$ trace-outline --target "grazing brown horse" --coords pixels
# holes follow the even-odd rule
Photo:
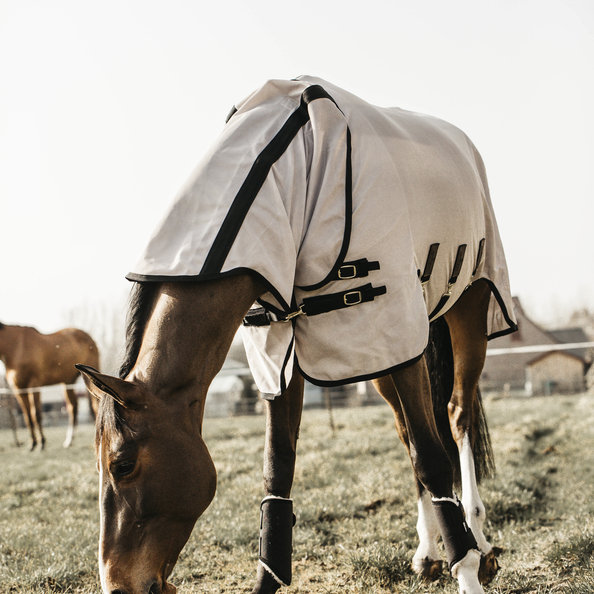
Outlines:
[[[419,493],[418,547],[413,560],[414,571],[433,579],[442,567],[437,540],[442,536],[450,569],[463,594],[478,594],[498,569],[492,548],[481,531],[486,513],[477,490],[478,478],[489,469],[489,445],[478,389],[488,338],[515,330],[504,256],[494,220],[481,158],[464,135],[446,123],[407,112],[375,108],[325,81],[306,77],[293,81],[272,81],[246,100],[231,117],[222,136],[178,198],[129,279],[135,281],[129,313],[126,354],[117,378],[80,365],[88,388],[100,401],[95,444],[100,474],[101,529],[99,551],[101,583],[105,594],[173,594],[176,588],[167,581],[195,523],[215,496],[216,472],[201,432],[208,387],[222,365],[241,321],[251,367],[265,400],[267,413],[264,471],[265,496],[261,505],[260,559],[254,594],[271,594],[291,582],[293,510],[291,496],[305,377],[322,387],[370,379],[391,407],[399,435],[409,453]],[[454,494],[454,482],[462,484],[462,504]],[[371,281],[359,287],[361,276]]]
[[[6,367],[6,378],[19,404],[31,436],[31,450],[37,446],[39,438],[42,449],[46,440],[43,432],[40,387],[64,383],[64,395],[69,417],[69,426],[63,447],[69,447],[72,443],[78,412],[78,398],[74,389],[70,387],[76,380],[79,374],[74,365],[81,362],[93,366],[99,366],[99,354],[96,344],[90,336],[81,330],[73,328],[64,329],[49,335],[40,334],[35,328],[0,324],[0,358]],[[95,414],[97,407],[95,400],[90,397],[90,404]]]

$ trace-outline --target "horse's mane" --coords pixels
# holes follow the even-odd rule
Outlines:
[[[119,378],[124,378],[129,374],[137,360],[143,338],[146,325],[153,308],[154,299],[159,283],[151,282],[147,283],[135,283],[131,291],[128,309],[126,333],[126,348],[123,360],[120,366],[119,373]]]
[[[145,328],[153,307],[154,299],[159,283],[151,283],[135,283],[130,294],[127,318],[125,354],[118,373],[121,378],[125,378],[133,368],[141,348]],[[122,435],[126,424],[120,405],[112,398],[104,398],[100,405],[96,422],[96,434],[95,445],[97,453],[102,436]]]

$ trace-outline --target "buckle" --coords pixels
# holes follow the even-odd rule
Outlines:
[[[361,291],[352,291],[344,294],[343,299],[345,306],[351,306],[359,304],[362,302],[362,295]]]
[[[352,279],[357,277],[357,269],[355,265],[349,264],[351,265],[344,265],[339,268],[337,273],[340,280],[345,280]]]

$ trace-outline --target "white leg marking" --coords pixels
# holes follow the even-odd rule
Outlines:
[[[63,445],[65,448],[70,447],[73,441],[74,429],[73,425],[69,424],[67,432],[67,435]]]
[[[416,526],[419,538],[419,544],[412,561],[413,570],[418,573],[422,572],[423,562],[427,558],[432,561],[440,561],[441,558],[437,544],[440,537],[439,526],[434,512],[430,493],[424,489],[422,496],[418,501],[418,520]]]
[[[471,445],[467,433],[463,439],[462,449],[460,453],[461,476],[462,486],[462,503],[465,511],[466,521],[470,528],[477,542],[478,547],[483,554],[488,554],[492,548],[484,536],[482,528],[486,517],[485,507],[480,497],[476,480],[475,467]]]
[[[481,557],[479,552],[475,550],[469,550],[465,557],[459,562],[452,567],[451,573],[454,578],[458,580],[460,594],[484,594],[484,591],[478,579],[478,573]]]

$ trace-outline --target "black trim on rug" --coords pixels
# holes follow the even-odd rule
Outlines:
[[[385,370],[369,374],[357,376],[340,380],[332,381],[318,380],[305,374],[300,365],[298,360],[297,353],[295,355],[298,369],[301,374],[306,380],[315,385],[321,387],[335,387],[358,382],[368,381],[383,377],[404,368],[411,366],[420,360],[424,354],[424,350],[421,354],[407,361],[389,368]]]
[[[319,85],[311,85],[302,93],[299,107],[291,114],[281,129],[257,157],[236,196],[211,246],[200,273],[202,275],[214,274],[220,272],[251,206],[263,185],[273,165],[284,153],[299,131],[310,119],[308,108],[309,103],[315,100],[325,98],[330,100],[336,105],[331,96]]]

